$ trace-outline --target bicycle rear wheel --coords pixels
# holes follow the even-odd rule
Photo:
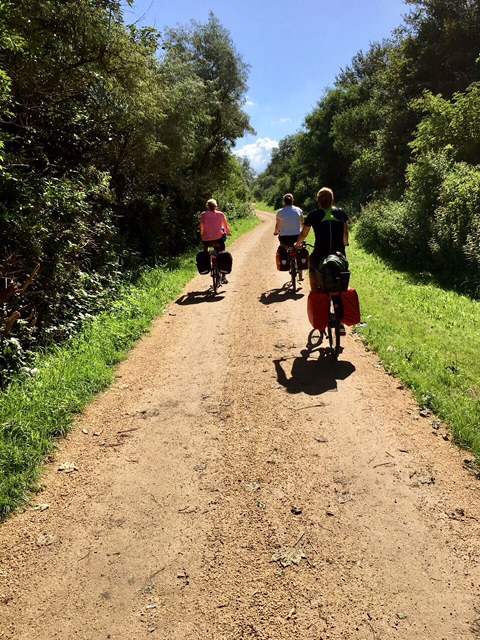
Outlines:
[[[212,278],[212,288],[214,295],[216,295],[220,287],[220,273],[216,265],[217,264],[213,265],[212,266],[211,272]]]
[[[327,331],[330,353],[335,360],[337,360],[341,350],[341,346],[340,341],[341,341],[340,326],[340,319],[337,314],[333,302],[331,301],[330,305],[329,321]]]
[[[297,289],[297,274],[296,269],[297,268],[293,267],[291,269],[291,279],[292,289],[293,293],[296,293]]]

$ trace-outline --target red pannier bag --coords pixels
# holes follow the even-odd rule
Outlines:
[[[324,293],[317,289],[313,289],[308,296],[307,308],[308,318],[314,329],[323,330],[327,327],[329,320],[329,295]]]
[[[342,323],[348,326],[356,325],[361,322],[359,300],[358,295],[355,289],[349,287],[348,291],[340,293],[343,306],[343,310]]]

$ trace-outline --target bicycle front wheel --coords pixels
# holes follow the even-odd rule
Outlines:
[[[293,293],[296,293],[297,289],[297,274],[295,269],[292,269],[291,273],[291,277],[292,289]]]

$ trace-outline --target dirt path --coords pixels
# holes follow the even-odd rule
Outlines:
[[[115,639],[216,640],[265,639],[460,640],[480,637],[480,483],[464,466],[466,455],[450,445],[442,428],[435,430],[395,379],[386,375],[376,359],[349,335],[339,363],[305,352],[307,332],[306,298],[301,291],[296,300],[281,288],[287,277],[274,269],[273,218],[263,213],[264,224],[234,244],[234,271],[223,295],[215,300],[202,296],[209,280],[203,276],[193,279],[179,299],[119,368],[117,382],[90,407],[58,451],[45,476],[46,488],[35,500],[50,505],[45,511],[30,509],[0,527],[0,639]],[[298,564],[283,567],[271,557],[286,547],[295,547]],[[68,473],[57,471],[61,462],[73,462],[79,470]]]

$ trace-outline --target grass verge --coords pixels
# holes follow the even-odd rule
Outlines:
[[[352,284],[359,292],[363,320],[365,324],[357,329],[363,338],[379,355],[386,370],[398,376],[413,392],[420,404],[430,409],[449,425],[457,444],[470,449],[480,461],[480,319],[480,303],[460,294],[442,289],[428,282],[417,283],[407,274],[394,270],[379,258],[362,250],[353,238],[348,255],[352,272]]]
[[[87,405],[94,395],[110,384],[114,374],[114,366],[125,358],[137,339],[151,326],[153,320],[161,314],[167,304],[178,296],[184,285],[196,274],[195,257],[196,250],[177,259],[174,269],[154,269],[145,273],[135,285],[125,289],[111,309],[92,320],[79,334],[60,347],[39,355],[35,366],[39,372],[29,380],[14,382],[4,394],[0,395],[0,518],[4,517],[20,505],[28,502],[30,492],[36,490],[43,458],[56,446],[57,438],[67,434],[74,417]],[[253,217],[239,220],[232,226],[233,240],[251,229],[259,222]]]

